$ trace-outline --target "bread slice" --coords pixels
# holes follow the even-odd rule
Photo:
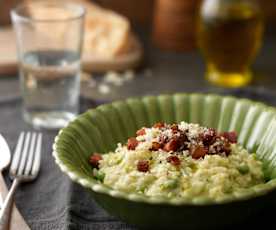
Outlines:
[[[70,0],[73,2],[78,3],[85,7],[86,11],[84,26],[84,37],[83,52],[102,58],[112,58],[124,53],[127,53],[131,48],[132,44],[130,24],[127,18],[107,9],[105,9],[87,0]],[[42,37],[46,42],[53,41],[66,41],[65,37],[68,31],[66,25],[62,24],[49,28],[49,24],[42,25],[40,23],[38,29],[41,33]],[[40,19],[59,16],[59,17],[63,16],[66,17],[65,11],[61,13],[58,9],[57,12],[53,11],[51,16],[48,11],[39,10],[35,6],[35,0],[24,0],[31,3],[30,14],[35,18],[40,18]],[[54,39],[57,37],[62,39]],[[48,34],[50,30],[52,33]]]
[[[85,27],[84,44],[84,51],[100,57],[111,58],[127,52],[128,52],[131,46],[130,24],[127,18],[107,9],[105,9],[97,5],[86,0],[74,0],[83,5],[86,9]]]

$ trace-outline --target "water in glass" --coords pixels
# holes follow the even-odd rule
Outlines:
[[[24,103],[23,110],[24,118],[35,126],[47,128],[56,128],[64,126],[75,117],[78,112],[80,60],[79,54],[75,52],[63,50],[49,50],[47,51],[39,50],[26,53],[20,62],[21,68],[20,77]]]

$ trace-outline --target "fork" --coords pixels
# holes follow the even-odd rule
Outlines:
[[[14,197],[15,192],[19,184],[23,182],[29,182],[33,180],[37,177],[40,167],[41,152],[42,138],[42,134],[34,132],[21,132],[20,134],[12,161],[9,174],[13,181],[11,188],[5,200],[0,213],[0,230],[6,230],[9,225],[10,215]]]

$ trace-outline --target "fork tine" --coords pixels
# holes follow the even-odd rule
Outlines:
[[[42,133],[39,133],[37,139],[36,147],[35,152],[33,163],[32,172],[31,171],[32,176],[36,176],[38,172],[40,167],[41,158],[41,154],[42,138]]]
[[[22,153],[20,160],[19,167],[17,173],[18,175],[22,175],[24,170],[27,158],[29,148],[30,144],[30,134],[31,136],[30,132],[27,132],[26,139],[25,137],[24,145]]]
[[[10,169],[10,174],[13,175],[15,174],[19,164],[20,158],[22,151],[21,152],[22,148],[25,134],[24,132],[21,132],[19,136],[19,137],[16,147],[13,157],[12,162]]]
[[[29,152],[27,159],[26,166],[24,171],[24,175],[26,175],[30,174],[31,169],[34,155],[35,148],[35,144],[37,133],[33,132],[31,135],[31,140]]]

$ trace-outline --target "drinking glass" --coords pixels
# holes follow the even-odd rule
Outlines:
[[[85,12],[84,8],[78,4],[54,1],[28,1],[17,6],[11,12],[12,21],[16,36],[19,67],[20,83],[23,100],[23,117],[26,122],[31,123],[34,127],[49,128],[62,128],[78,114],[79,104],[80,82],[80,71],[81,65],[80,61],[83,37],[83,23]]]
[[[199,11],[198,24],[198,43],[207,64],[207,72],[206,76],[209,81],[220,86],[231,87],[238,87],[246,85],[251,81],[252,76],[251,69],[251,65],[255,58],[262,42],[263,28],[263,19],[261,10],[256,0],[203,0],[202,4]]]

